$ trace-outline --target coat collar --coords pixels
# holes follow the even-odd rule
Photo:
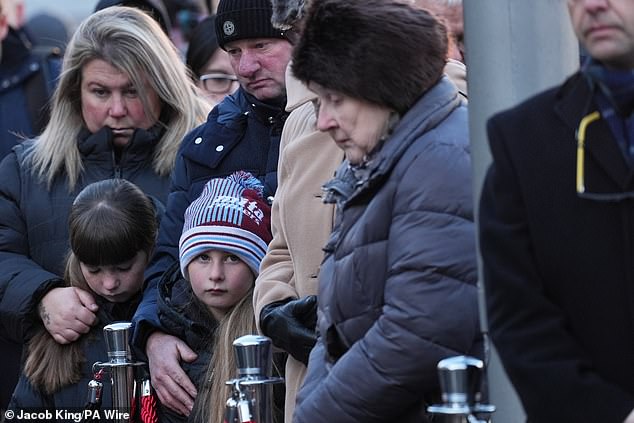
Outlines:
[[[31,44],[25,32],[9,28],[8,34],[2,42],[2,69],[14,69],[20,66],[30,55]]]
[[[127,161],[142,161],[153,155],[156,145],[164,131],[161,126],[157,125],[147,130],[139,129],[135,130],[129,143],[121,150],[122,158],[124,155]],[[81,130],[78,136],[78,147],[80,152],[84,157],[88,157],[100,159],[104,157],[109,157],[113,154],[114,150],[112,143],[112,133],[111,129],[107,127],[103,127],[99,131],[92,133],[85,128]]]
[[[287,114],[284,109],[286,99],[268,102],[263,102],[248,93],[241,87],[236,92],[228,96],[221,102],[216,107],[209,116],[208,121],[215,120],[221,125],[225,125],[239,118],[240,115],[245,116],[251,115],[265,125],[270,126],[277,124],[283,124]]]
[[[609,127],[603,118],[589,125],[586,132],[585,150],[586,155],[592,157],[600,168],[622,189],[626,189],[632,177],[632,173],[625,160]],[[591,87],[581,72],[577,72],[568,79],[557,92],[554,111],[575,135],[574,142],[578,142],[576,136],[579,124],[584,116],[598,110]],[[586,158],[586,166],[588,165]]]
[[[246,109],[248,114],[250,113],[255,115],[257,119],[266,125],[275,126],[279,124],[280,128],[283,124],[287,114],[284,110],[286,99],[281,99],[276,101],[264,102],[257,100],[256,98],[245,91],[244,93],[244,97],[248,104]]]
[[[251,96],[241,88],[233,94],[228,96],[211,111],[205,124],[197,131],[191,134],[182,147],[183,156],[195,163],[212,169],[216,167],[243,138],[247,129],[249,119],[254,119],[270,130],[270,134],[280,134],[288,113],[284,111],[284,104],[264,103]]]

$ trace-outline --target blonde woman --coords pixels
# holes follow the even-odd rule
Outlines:
[[[3,383],[14,383],[18,370],[16,363],[23,342],[29,338],[33,326],[41,320],[47,330],[58,343],[69,343],[88,331],[95,321],[98,308],[93,297],[86,291],[62,286],[64,254],[68,247],[68,215],[70,206],[78,192],[89,183],[109,178],[124,178],[138,185],[145,192],[165,203],[169,187],[169,178],[181,140],[188,131],[204,121],[209,108],[197,93],[175,48],[154,20],[136,8],[110,7],[88,17],[77,29],[67,47],[60,79],[53,98],[50,122],[38,138],[18,144],[0,165],[0,268],[0,349]]]

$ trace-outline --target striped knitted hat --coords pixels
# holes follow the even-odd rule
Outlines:
[[[248,172],[239,171],[226,178],[213,179],[207,182],[200,196],[185,211],[183,231],[179,244],[179,252],[181,272],[185,278],[189,279],[187,268],[190,262],[200,254],[211,249],[220,250],[236,255],[247,264],[257,277],[259,270],[259,265],[266,252],[268,244],[272,238],[270,230],[270,207],[263,198],[263,187],[260,181]]]

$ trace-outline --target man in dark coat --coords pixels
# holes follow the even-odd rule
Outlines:
[[[156,300],[156,285],[161,276],[178,258],[178,242],[182,232],[184,211],[191,202],[199,196],[205,183],[211,178],[224,177],[238,170],[245,170],[259,178],[264,185],[265,197],[273,197],[277,186],[277,167],[281,130],[287,114],[284,110],[286,101],[285,70],[291,54],[291,46],[283,31],[273,28],[270,22],[272,12],[269,0],[246,1],[238,0],[222,0],[217,9],[216,30],[220,47],[227,51],[240,84],[238,91],[225,99],[212,110],[206,123],[195,129],[184,139],[177,158],[165,215],[161,222],[157,250],[147,271],[144,298],[134,319],[133,345],[137,352],[147,354],[154,386],[162,403],[175,411],[189,415],[196,392],[194,386],[179,366],[179,361],[193,361],[196,355],[184,342],[164,332],[158,318]]]
[[[634,273],[631,268],[634,251],[634,200],[633,158],[634,127],[631,113],[634,96],[634,11],[629,0],[591,1],[568,0],[569,11],[576,34],[590,56],[579,72],[562,84],[492,118],[487,125],[493,161],[485,180],[480,207],[480,237],[490,332],[503,364],[520,397],[530,422],[634,422]]]
[[[46,46],[34,47],[25,27],[19,28],[14,28],[8,25],[5,17],[0,17],[0,38],[1,42],[0,51],[0,159],[7,155],[15,144],[26,138],[30,138],[39,134],[48,120],[48,100],[52,94],[61,69],[61,57],[59,48]]]

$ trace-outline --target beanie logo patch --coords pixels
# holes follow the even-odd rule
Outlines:
[[[242,217],[245,216],[251,219],[258,225],[262,224],[264,213],[259,207],[257,202],[244,197],[222,196],[217,196],[207,208],[213,211],[223,210],[225,214],[230,211],[234,211],[237,212],[236,217],[241,220],[238,222],[235,221],[230,223],[241,224]],[[215,220],[223,220],[227,221],[226,217],[219,216],[215,216]]]
[[[231,36],[235,31],[235,25],[232,21],[228,20],[223,23],[223,31],[226,36]]]

